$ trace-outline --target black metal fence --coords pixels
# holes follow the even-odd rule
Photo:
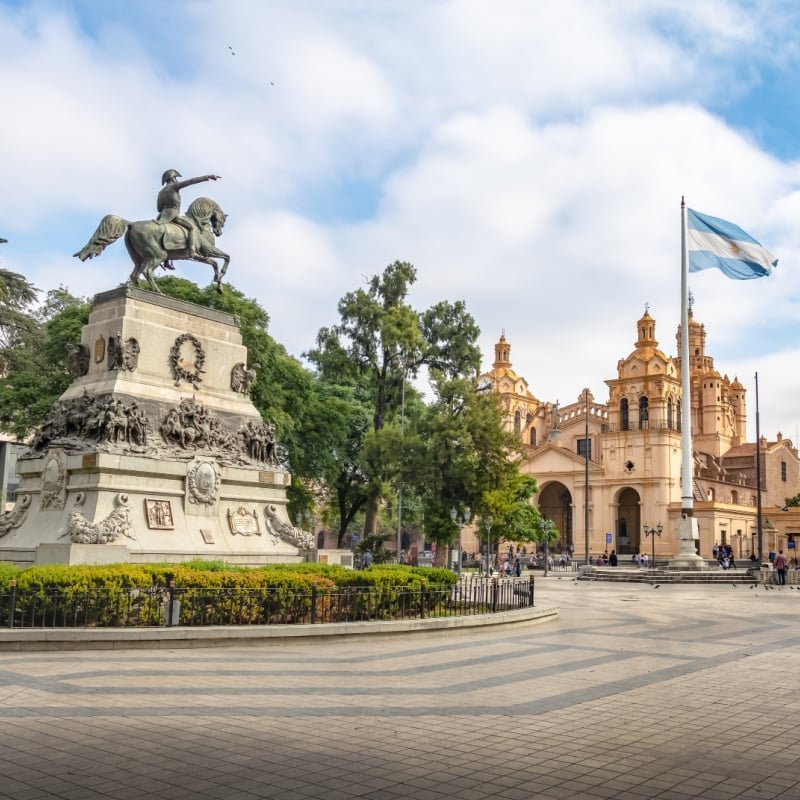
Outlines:
[[[462,581],[454,587],[435,589],[411,589],[404,587],[358,587],[329,590],[288,588],[232,589],[159,587],[147,588],[113,588],[24,590],[12,585],[0,592],[0,627],[19,628],[101,627],[208,626],[305,624],[417,619],[463,616],[492,613],[534,606],[534,579],[523,580],[474,578]]]

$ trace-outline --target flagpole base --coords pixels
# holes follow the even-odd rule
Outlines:
[[[669,562],[668,568],[674,570],[693,571],[708,570],[708,563],[696,553],[696,543],[699,539],[699,528],[697,520],[692,516],[683,515],[678,523],[678,537],[681,544],[681,552]]]

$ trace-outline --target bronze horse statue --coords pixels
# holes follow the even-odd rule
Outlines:
[[[222,280],[228,269],[230,256],[216,247],[215,237],[221,236],[227,216],[217,204],[209,198],[201,197],[194,200],[187,210],[186,217],[198,230],[197,237],[200,245],[196,253],[191,253],[188,244],[188,231],[174,222],[160,222],[149,220],[130,222],[116,215],[108,215],[103,218],[88,243],[74,255],[83,261],[100,255],[106,247],[114,242],[124,234],[124,241],[134,266],[127,282],[137,286],[142,276],[153,291],[161,293],[153,277],[154,270],[160,265],[167,269],[172,269],[171,260],[194,260],[209,264],[214,270],[213,280],[218,292],[222,293]],[[221,269],[215,259],[221,259],[223,263]]]

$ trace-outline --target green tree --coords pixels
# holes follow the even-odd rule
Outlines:
[[[15,310],[15,323],[6,330],[10,333],[0,349],[0,362],[3,376],[0,380],[0,426],[22,440],[41,424],[55,401],[68,387],[72,379],[68,362],[68,347],[80,341],[81,327],[88,321],[89,305],[85,300],[71,295],[63,287],[49,292],[42,307],[37,310],[30,309],[28,299]]]
[[[306,355],[316,367],[323,382],[358,387],[371,399],[371,431],[365,435],[363,456],[360,460],[361,474],[366,490],[364,533],[376,533],[379,503],[386,495],[391,477],[398,474],[396,430],[386,430],[391,417],[397,414],[408,375],[415,377],[422,366],[430,366],[447,375],[475,375],[480,362],[480,353],[476,343],[478,329],[462,303],[439,303],[423,313],[416,312],[406,301],[410,286],[416,281],[416,269],[408,262],[395,262],[387,267],[382,274],[371,278],[366,288],[347,293],[339,302],[340,321],[338,325],[320,330],[315,347]]]
[[[21,343],[30,332],[37,327],[35,317],[30,309],[37,297],[37,290],[22,275],[0,268],[0,352]]]
[[[484,517],[492,516],[491,540],[493,552],[497,553],[499,542],[539,542],[541,534],[541,515],[532,503],[532,498],[538,491],[536,480],[531,476],[522,474],[515,470],[499,488],[487,490],[483,496]],[[481,519],[481,527],[484,541],[487,533],[485,519]]]
[[[517,437],[504,429],[498,398],[496,394],[476,392],[473,380],[447,377],[434,371],[432,375],[436,398],[420,425],[419,436],[420,447],[416,455],[414,467],[425,489],[425,525],[428,538],[437,542],[437,561],[441,563],[444,550],[458,534],[458,527],[451,517],[451,509],[461,518],[468,507],[472,514],[487,515],[494,512],[485,499],[493,491],[500,491],[517,477]],[[523,513],[517,508],[517,518],[522,521]]]

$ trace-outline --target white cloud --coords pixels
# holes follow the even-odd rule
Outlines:
[[[486,364],[502,327],[513,345],[512,359],[538,397],[570,403],[587,384],[599,400],[607,396],[603,381],[615,376],[616,362],[633,348],[638,318],[649,301],[664,352],[674,353],[679,307],[679,197],[702,211],[731,219],[762,239],[782,260],[775,279],[742,285],[710,272],[692,278],[698,319],[705,322],[719,370],[742,375],[786,363],[800,330],[793,266],[800,254],[798,167],[765,153],[747,130],[734,130],[703,104],[723,104],[759,78],[756,57],[791,60],[798,48],[780,21],[795,12],[721,1],[596,2],[510,0],[500,6],[454,0],[440,3],[178,3],[157,19],[146,5],[130,18],[98,20],[89,33],[61,6],[0,7],[0,78],[4,87],[4,122],[0,129],[6,191],[0,198],[4,266],[21,270],[44,289],[66,282],[75,293],[88,294],[123,280],[130,269],[121,243],[84,266],[71,258],[106,212],[136,219],[153,216],[160,172],[174,166],[187,177],[216,171],[224,180],[185,190],[185,205],[200,193],[213,196],[230,216],[220,246],[232,255],[229,279],[267,308],[273,334],[297,355],[312,345],[318,327],[335,322],[337,299],[396,259],[413,261],[420,274],[411,299],[420,307],[444,298],[465,299],[482,330]],[[362,215],[341,212],[334,198],[356,186],[365,194],[352,202]],[[782,399],[772,425],[793,433],[791,404]],[[208,268],[181,264],[178,272],[205,284]],[[765,40],[781,43],[768,53]]]

